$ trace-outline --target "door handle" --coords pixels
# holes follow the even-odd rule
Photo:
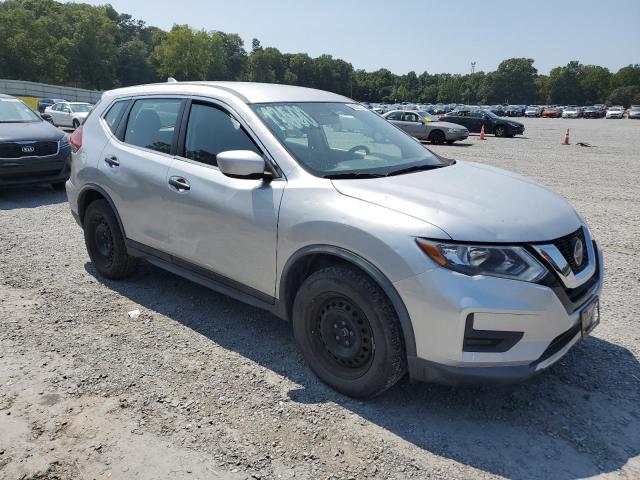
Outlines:
[[[182,177],[170,177],[168,184],[176,189],[180,192],[182,192],[190,190],[190,185],[188,181]]]
[[[116,156],[110,155],[104,158],[105,163],[111,167],[117,167],[121,164],[120,163]]]

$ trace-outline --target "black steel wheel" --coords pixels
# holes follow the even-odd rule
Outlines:
[[[115,279],[126,278],[136,269],[136,259],[127,254],[125,240],[115,215],[109,204],[104,200],[97,200],[88,205],[83,224],[84,229],[85,243],[91,260],[100,274],[108,278]]]
[[[295,337],[308,365],[319,378],[337,391],[353,397],[365,398],[377,395],[393,385],[404,375],[406,368],[406,357],[401,328],[394,309],[381,288],[366,275],[354,267],[346,264],[326,268],[315,272],[303,282],[295,298],[293,308],[293,325]]]

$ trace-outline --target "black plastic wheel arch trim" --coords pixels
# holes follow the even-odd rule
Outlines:
[[[286,290],[287,286],[287,278],[294,264],[306,256],[317,254],[327,254],[338,258],[354,265],[362,270],[373,279],[389,298],[395,310],[401,325],[407,357],[415,357],[417,354],[415,337],[410,317],[402,299],[390,280],[373,264],[359,255],[339,247],[328,245],[319,244],[304,247],[293,254],[287,261],[280,276],[279,301],[284,309],[288,293]]]

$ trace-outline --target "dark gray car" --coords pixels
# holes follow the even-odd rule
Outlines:
[[[10,96],[0,94],[0,187],[11,185],[49,183],[58,189],[63,189],[65,181],[69,178],[70,148],[66,134],[44,120],[20,100]]]

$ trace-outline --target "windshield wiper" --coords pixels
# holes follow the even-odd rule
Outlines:
[[[323,178],[332,179],[357,179],[374,178],[378,178],[386,176],[386,175],[372,173],[358,172],[343,172],[341,173],[335,173],[323,175],[322,179]]]
[[[431,170],[448,166],[444,164],[437,164],[435,165],[416,165],[408,167],[401,169],[395,170],[387,174],[386,176],[392,176],[404,174],[418,171],[422,171]]]

